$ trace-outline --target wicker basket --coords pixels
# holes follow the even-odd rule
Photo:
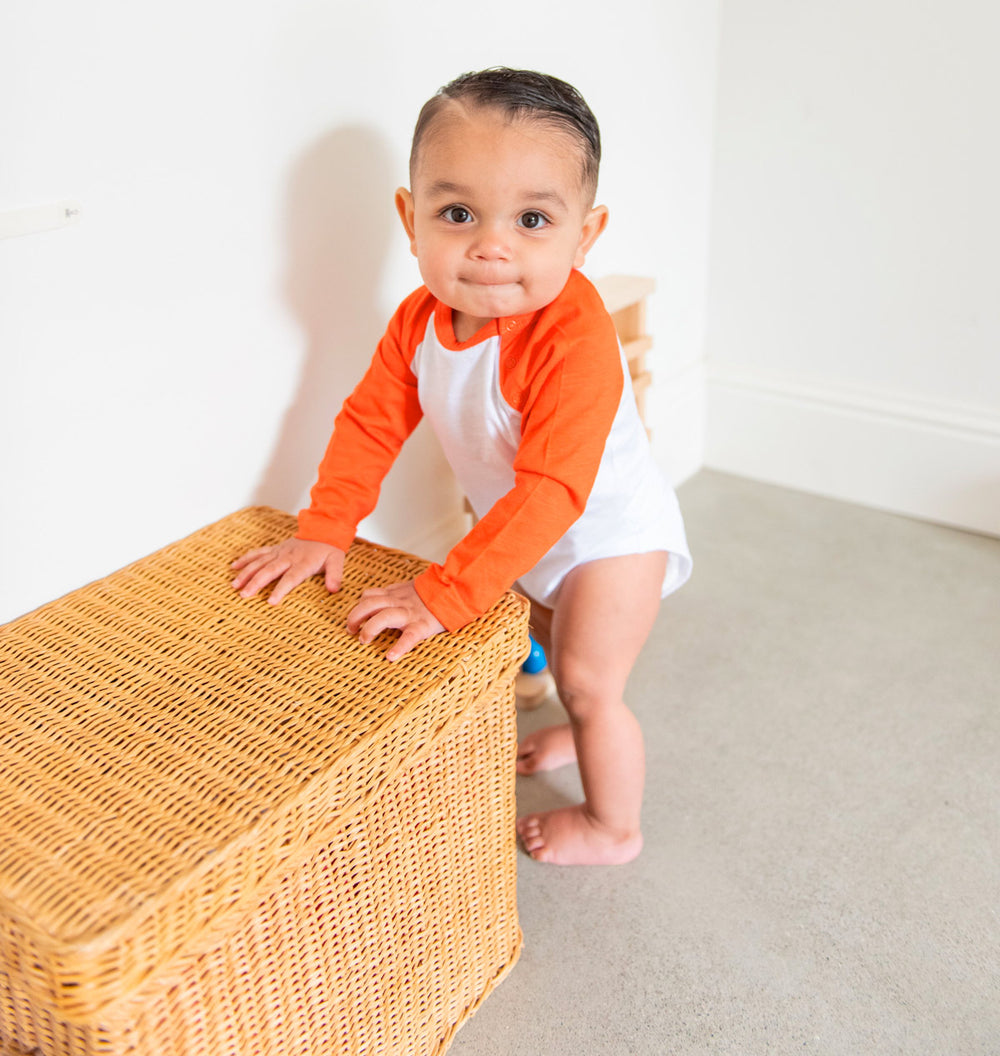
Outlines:
[[[127,568],[0,628],[0,1052],[77,1056],[257,1056],[444,1053],[457,1028],[512,966],[521,948],[515,898],[513,677],[527,649],[527,602],[510,593],[487,615],[459,632],[430,638],[394,665],[384,661],[382,641],[366,648],[345,631],[345,615],[365,586],[411,578],[423,565],[408,555],[358,541],[347,556],[343,589],[333,596],[314,578],[276,607],[232,592],[228,564],[240,552],[287,537],[295,522],[277,511],[257,507],[231,516]]]

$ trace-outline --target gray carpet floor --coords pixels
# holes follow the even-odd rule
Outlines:
[[[543,866],[519,855],[519,905],[526,946],[519,963],[454,1041],[448,1056],[687,1056],[691,1054],[769,1054],[998,1056],[1000,1044],[1000,541],[705,471],[679,490],[697,566],[690,584],[666,602],[627,693],[645,731],[648,760],[644,854],[628,867],[577,869]],[[573,768],[518,780],[519,813],[580,799],[579,778]],[[558,704],[521,716],[522,731],[560,720]]]

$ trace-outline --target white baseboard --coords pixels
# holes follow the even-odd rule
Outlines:
[[[1000,536],[1000,413],[994,410],[899,398],[891,394],[771,375],[712,369],[707,380],[705,465],[722,471],[979,532]]]

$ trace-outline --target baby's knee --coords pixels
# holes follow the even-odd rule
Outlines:
[[[562,657],[553,671],[559,698],[571,718],[577,721],[583,721],[600,709],[621,705],[624,685],[610,673],[585,656],[577,657]]]

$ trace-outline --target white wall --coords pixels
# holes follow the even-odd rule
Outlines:
[[[600,195],[612,208],[613,225],[591,258],[589,273],[629,272],[656,276],[660,291],[651,309],[662,408],[671,404],[671,377],[699,357],[703,341],[712,102],[715,80],[716,4],[686,0],[622,0],[612,12],[593,0],[566,6],[514,0],[501,9],[437,0],[420,5],[242,0],[178,0],[166,6],[127,0],[6,0],[0,15],[0,212],[71,198],[83,206],[78,226],[0,242],[0,352],[3,364],[3,411],[0,426],[0,620],[9,619],[253,501],[295,510],[305,497],[338,404],[360,374],[392,306],[420,280],[391,211],[391,191],[404,181],[411,124],[423,99],[458,72],[499,63],[543,68],[578,84],[601,120],[607,148]],[[433,442],[417,437],[388,481],[379,513],[364,526],[369,536],[407,547],[432,548],[454,527],[459,500]]]
[[[1000,535],[1000,169],[998,125],[1000,9],[993,1],[841,0],[819,4],[776,0],[727,0],[723,3],[711,252],[707,462],[721,469]]]

